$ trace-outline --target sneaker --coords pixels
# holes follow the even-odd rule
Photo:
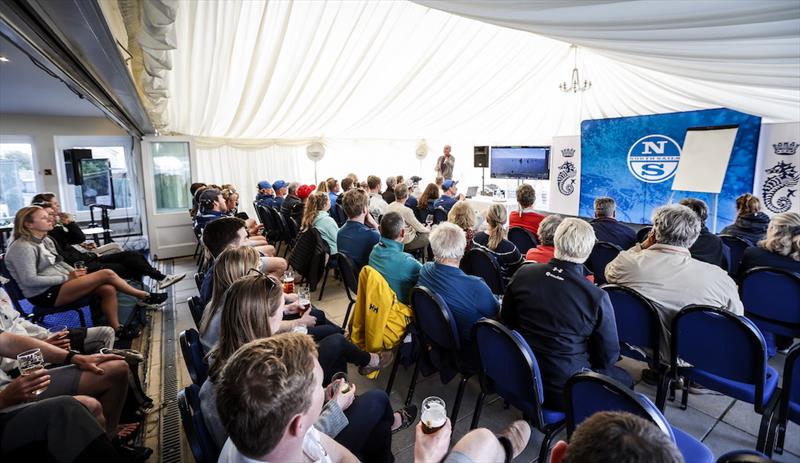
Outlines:
[[[124,349],[108,348],[104,348],[100,350],[100,354],[111,354],[118,355],[124,357],[127,362],[132,363],[141,363],[144,359],[143,355],[139,352],[133,349]]]
[[[515,421],[499,434],[498,437],[504,437],[511,444],[512,459],[520,455],[527,445],[531,434],[531,429],[529,424],[523,420]]]
[[[163,280],[159,281],[158,285],[158,290],[161,291],[176,283],[177,283],[184,279],[185,274],[174,274],[172,275],[167,275]]]
[[[136,338],[141,335],[141,330],[137,328],[127,327],[123,325],[119,327],[116,331],[116,335],[115,336],[116,340],[121,341],[131,340]]]
[[[159,306],[165,302],[168,298],[168,294],[163,292],[155,293],[150,292],[146,298],[140,301],[138,305],[153,306]]]

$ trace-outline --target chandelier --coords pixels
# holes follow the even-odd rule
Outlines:
[[[562,82],[559,86],[560,90],[566,93],[573,92],[571,93],[584,92],[591,88],[591,81],[587,80],[583,80],[582,86],[579,75],[579,71],[577,67],[577,46],[573,44],[570,48],[574,50],[574,66],[571,77],[571,83],[569,86],[566,82]]]

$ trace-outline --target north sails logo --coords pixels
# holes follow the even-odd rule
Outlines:
[[[647,183],[661,183],[673,177],[677,169],[681,153],[681,149],[678,143],[670,137],[658,134],[652,134],[637,140],[630,148],[628,154],[628,168],[635,178]]]

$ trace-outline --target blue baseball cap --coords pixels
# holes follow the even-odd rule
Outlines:
[[[276,190],[278,190],[287,186],[289,184],[283,180],[276,180],[273,184],[273,188]]]
[[[263,180],[265,181],[262,181],[258,182],[258,189],[272,189],[272,186],[269,181]]]
[[[458,183],[458,182],[453,180],[447,179],[449,180],[445,180],[442,185],[444,190],[448,190]]]

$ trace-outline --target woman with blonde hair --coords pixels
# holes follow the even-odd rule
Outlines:
[[[495,257],[501,269],[503,278],[507,283],[516,270],[523,262],[523,258],[515,245],[506,239],[507,233],[506,226],[507,216],[507,212],[504,205],[498,204],[492,204],[489,208],[486,215],[486,219],[488,227],[488,232],[480,232],[476,234],[473,240],[473,245],[478,248],[486,251],[491,255]]]
[[[216,397],[213,386],[218,380],[227,360],[244,344],[257,339],[270,337],[282,330],[281,325],[283,302],[282,285],[273,277],[258,274],[242,277],[231,285],[225,292],[222,304],[219,341],[208,355],[210,365],[208,378],[201,388],[200,397],[204,418],[214,441],[221,447],[227,437],[216,408]],[[331,352],[338,346],[328,338],[318,343],[319,362],[324,372],[323,385],[329,385],[326,389],[326,396],[328,400],[316,425],[320,429],[366,461],[391,462],[391,433],[412,424],[416,413],[414,406],[392,412],[388,397],[384,391],[374,390],[355,398],[355,385],[349,384],[351,392],[340,392],[345,385],[340,379],[331,384]],[[362,351],[365,356],[371,355]]]
[[[477,215],[471,206],[466,201],[459,201],[453,206],[448,214],[448,222],[455,224],[465,231],[466,241],[465,253],[472,249],[473,241],[475,234],[475,228],[477,224]]]
[[[140,304],[160,304],[166,301],[167,293],[151,293],[134,288],[111,270],[104,269],[88,274],[85,268],[76,269],[64,262],[48,233],[53,227],[54,223],[47,211],[40,206],[28,206],[20,209],[15,216],[13,240],[5,256],[5,262],[12,277],[30,303],[43,308],[57,307],[77,300],[88,295],[97,296],[100,300],[100,307],[109,324],[117,333],[118,337],[128,339],[138,336],[139,332],[125,331],[119,320],[117,295],[118,291],[131,295],[140,300]]]
[[[737,212],[735,222],[722,230],[719,234],[736,236],[745,240],[754,245],[764,238],[771,218],[761,211],[761,203],[758,197],[748,193],[738,196],[736,202]]]
[[[338,226],[333,218],[329,216],[330,204],[330,200],[329,195],[325,192],[317,191],[312,194],[307,199],[301,224],[301,232],[312,227],[316,228],[329,248],[329,254],[333,255],[338,252],[337,243]]]

